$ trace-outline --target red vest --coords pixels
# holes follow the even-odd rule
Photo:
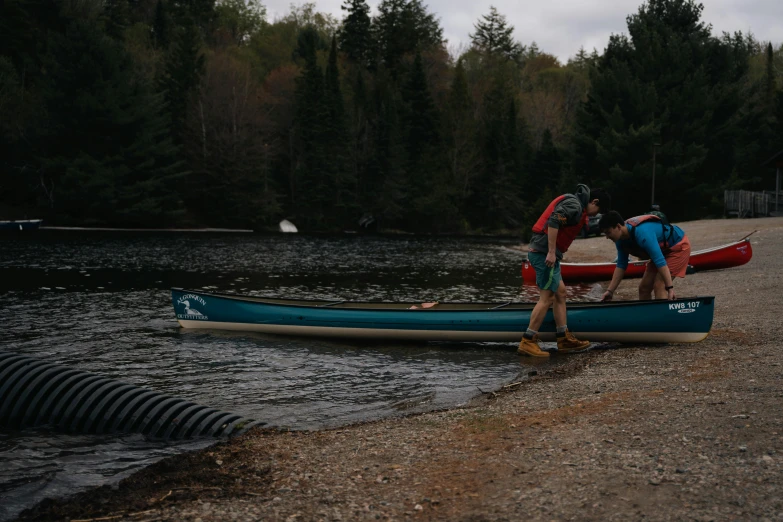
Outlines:
[[[559,228],[556,243],[556,247],[560,252],[565,253],[584,226],[588,225],[589,217],[584,209],[580,221],[575,225],[564,225]],[[561,195],[553,200],[545,210],[534,225],[532,229],[534,233],[541,234],[548,234],[548,227],[547,223],[557,204],[564,199],[568,195]]]

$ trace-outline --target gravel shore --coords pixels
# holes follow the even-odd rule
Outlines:
[[[477,398],[466,407],[315,432],[255,431],[199,452],[166,459],[124,480],[118,488],[98,488],[64,501],[46,501],[20,515],[23,520],[99,519],[226,521],[230,520],[528,520],[783,520],[783,416],[783,384],[778,324],[783,304],[783,217],[746,220],[706,220],[681,224],[696,250],[729,242],[752,232],[753,260],[743,267],[694,274],[676,282],[677,296],[716,295],[716,308],[712,334],[699,344],[605,347],[567,357],[564,364],[537,371],[530,378]],[[577,241],[568,253],[567,262],[612,260],[614,245],[602,237]],[[616,299],[635,299],[638,279],[623,282]]]

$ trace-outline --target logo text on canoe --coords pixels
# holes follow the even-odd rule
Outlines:
[[[189,320],[208,320],[207,315],[198,309],[204,310],[206,306],[206,301],[200,296],[193,294],[186,294],[177,299],[177,318]]]

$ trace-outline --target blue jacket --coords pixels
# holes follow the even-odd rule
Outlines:
[[[666,265],[665,257],[661,249],[660,244],[668,240],[670,248],[679,243],[685,235],[684,231],[676,225],[668,225],[662,226],[661,222],[655,221],[647,221],[635,227],[629,224],[626,225],[631,235],[630,239],[617,241],[616,246],[618,254],[617,267],[623,269],[627,269],[629,258],[629,253],[637,247],[643,249],[658,269]]]

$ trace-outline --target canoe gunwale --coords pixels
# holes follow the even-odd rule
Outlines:
[[[422,304],[416,301],[406,302],[367,301],[289,299],[205,291],[179,288],[171,288],[171,290],[185,294],[205,295],[212,297],[229,299],[242,302],[294,308],[311,309],[325,309],[367,311],[384,311],[407,312],[415,314],[441,312],[457,313],[500,312],[506,311],[515,312],[522,310],[532,310],[537,302],[517,302],[513,301],[501,302],[439,302],[437,306],[425,309],[419,308],[411,310],[410,306]],[[604,308],[650,305],[651,300],[628,300],[607,302],[593,301],[568,302],[568,310],[599,307]],[[699,301],[710,305],[715,296],[690,296],[674,299],[671,303]]]

